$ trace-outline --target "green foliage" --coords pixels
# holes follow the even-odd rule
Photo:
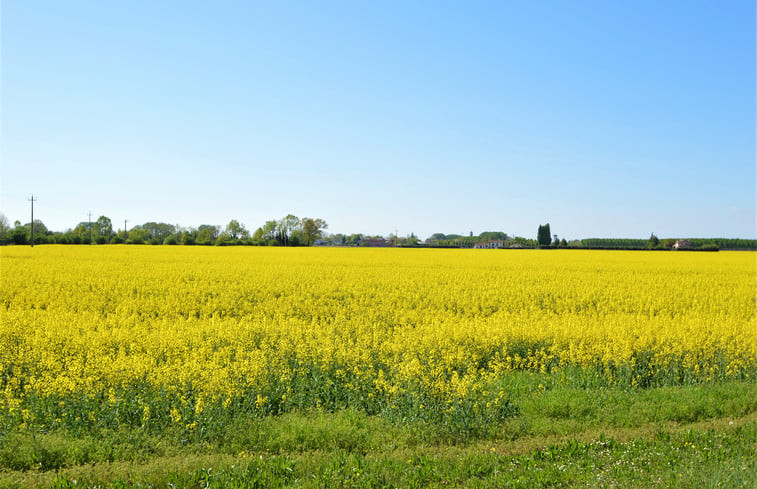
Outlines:
[[[661,242],[653,233],[649,240],[631,239],[613,239],[601,238],[581,239],[581,246],[585,248],[608,249],[652,249],[671,248],[677,239],[667,238]],[[753,250],[757,249],[757,240],[712,238],[685,238],[689,242],[692,250],[703,249],[709,251],[714,251],[716,245],[718,249],[743,250]]]
[[[477,236],[464,236],[457,234],[452,234],[446,235],[442,233],[436,233],[431,235],[427,240],[430,246],[435,247],[466,248],[472,248],[478,243],[491,241],[492,240],[505,242],[505,248],[514,245],[530,248],[536,246],[536,241],[520,237],[509,237],[506,233],[499,231],[486,231]]]
[[[307,247],[311,245],[319,238],[320,238],[324,230],[328,227],[325,221],[321,219],[306,218],[302,219],[302,235],[304,239],[304,243]]]
[[[728,250],[757,250],[757,240],[743,239],[713,238],[686,238],[690,243],[692,248],[704,248],[706,245],[708,250],[712,250],[713,245],[719,248],[717,249]]]
[[[225,234],[232,240],[244,239],[249,237],[249,233],[245,227],[236,220],[231,220],[227,226],[226,225]]]
[[[753,407],[743,416],[743,395],[754,396],[754,390],[741,383],[638,391],[615,389],[594,391],[533,383],[544,380],[536,377],[512,380],[525,408],[519,417],[506,420],[497,436],[463,442],[445,437],[436,426],[417,422],[396,424],[350,409],[331,413],[319,410],[260,419],[238,418],[212,441],[181,440],[171,427],[156,436],[129,429],[100,430],[96,435],[75,435],[64,430],[46,434],[29,431],[9,435],[0,433],[0,487],[17,487],[23,479],[25,487],[140,487],[576,487],[658,487],[753,487],[757,481],[757,459],[753,458],[757,429]],[[711,418],[728,412],[740,417]],[[717,406],[718,399],[727,403],[722,409]]]
[[[478,236],[479,240],[483,241],[494,240],[500,240],[505,241],[509,239],[508,235],[506,233],[498,231],[492,231],[488,232],[483,232]]]
[[[172,235],[167,237],[166,237],[164,241],[163,242],[164,245],[176,245],[179,243],[176,237],[177,236]]]
[[[220,234],[220,230],[218,226],[203,224],[198,227],[197,230],[196,243],[200,245],[209,245],[213,244]]]
[[[299,218],[290,214],[280,220],[268,221],[251,235],[239,221],[233,220],[226,226],[223,237],[219,226],[204,224],[195,229],[180,229],[169,223],[149,222],[135,226],[131,230],[114,233],[111,219],[102,215],[94,222],[81,222],[73,229],[55,233],[51,231],[39,220],[34,221],[34,244],[90,244],[90,235],[95,243],[132,244],[173,244],[174,239],[183,245],[258,245],[309,246],[322,237],[329,225],[321,218]],[[471,248],[477,243],[493,240],[505,241],[506,246],[515,245],[529,248],[538,245],[544,247],[576,247],[604,249],[650,249],[671,248],[676,240],[671,238],[665,239],[663,245],[653,232],[648,240],[636,239],[590,238],[568,243],[565,239],[553,243],[549,224],[539,225],[536,240],[510,236],[500,231],[485,231],[476,236],[466,236],[455,234],[434,233],[427,239],[431,246]],[[733,250],[757,250],[757,240],[721,238],[687,238],[692,250],[715,251],[720,249]],[[0,214],[0,245],[8,244],[27,245],[31,239],[31,225],[18,222],[11,229],[4,215]],[[360,246],[365,241],[361,234],[346,235],[338,234],[326,240],[331,244],[339,246]],[[416,235],[412,234],[391,244],[415,246],[420,243]]]
[[[581,246],[585,248],[593,249],[647,249],[648,247],[649,240],[637,239],[627,239],[623,238],[619,239],[613,238],[590,238],[590,239],[581,239]]]
[[[93,224],[94,230],[97,235],[105,238],[106,243],[113,234],[112,223],[109,217],[104,216],[100,216]]]
[[[0,213],[0,245],[4,245],[9,244],[10,240],[10,234],[12,230],[9,224],[7,217],[2,213]]]
[[[146,232],[146,241],[149,241],[151,244],[157,241],[155,244],[161,244],[167,237],[176,233],[176,227],[173,225],[164,223],[148,222],[140,226],[135,226],[135,229],[140,229]]]
[[[16,227],[10,234],[10,238],[13,244],[20,245],[24,245],[28,243],[28,236],[27,238],[28,233],[25,227]]]
[[[537,233],[537,241],[540,246],[548,246],[552,243],[552,239],[549,222],[544,225],[539,225]]]

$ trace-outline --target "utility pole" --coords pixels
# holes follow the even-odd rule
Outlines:
[[[127,229],[127,219],[125,219],[124,222],[124,231],[126,235]]]
[[[34,202],[38,200],[34,198],[33,193],[30,199],[28,199],[31,203],[31,246],[33,249],[34,243],[34,221],[33,206]]]
[[[91,216],[91,212],[92,211],[88,212],[88,219],[89,235],[90,245],[92,245],[92,227]]]

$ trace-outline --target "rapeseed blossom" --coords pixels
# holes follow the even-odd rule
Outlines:
[[[0,299],[0,412],[28,421],[32,399],[65,402],[56,412],[73,409],[67,399],[83,399],[80,417],[91,418],[96,401],[113,408],[135,402],[136,422],[149,423],[160,417],[190,424],[214,406],[228,410],[240,406],[262,415],[282,413],[295,408],[351,405],[374,412],[415,409],[419,414],[433,404],[447,416],[465,409],[482,412],[507,403],[499,381],[514,371],[535,372],[568,382],[576,372],[589,373],[605,382],[641,387],[753,376],[757,362],[757,341],[755,253],[748,252],[686,253],[554,250],[446,250],[96,246],[3,247]],[[53,416],[40,408],[38,417]]]

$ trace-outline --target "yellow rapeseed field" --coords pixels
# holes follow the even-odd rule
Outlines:
[[[559,382],[600,382],[640,387],[753,377],[757,368],[757,261],[754,252],[673,252],[545,250],[492,250],[161,247],[113,245],[10,247],[1,249],[0,334],[0,414],[21,424],[32,421],[65,424],[66,418],[93,419],[113,410],[114,423],[176,422],[193,428],[208,409],[244,410],[265,415],[306,407],[354,406],[371,412],[448,413],[458,409],[481,416],[506,406],[507,392],[500,381],[514,371],[542,373]]]

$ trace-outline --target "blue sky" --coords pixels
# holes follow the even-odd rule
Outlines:
[[[588,237],[755,237],[755,9],[753,1],[587,2],[478,1],[350,2],[104,2],[7,0],[2,3],[2,43],[0,211],[11,221],[29,221],[29,195],[39,197],[34,214],[52,229],[62,230],[86,219],[87,212],[110,217],[119,226],[159,221],[182,225],[221,224],[235,218],[253,230],[268,220],[290,214],[326,219],[330,232],[382,234],[478,233],[492,229],[534,238],[539,224],[550,222],[552,231],[569,239]]]

